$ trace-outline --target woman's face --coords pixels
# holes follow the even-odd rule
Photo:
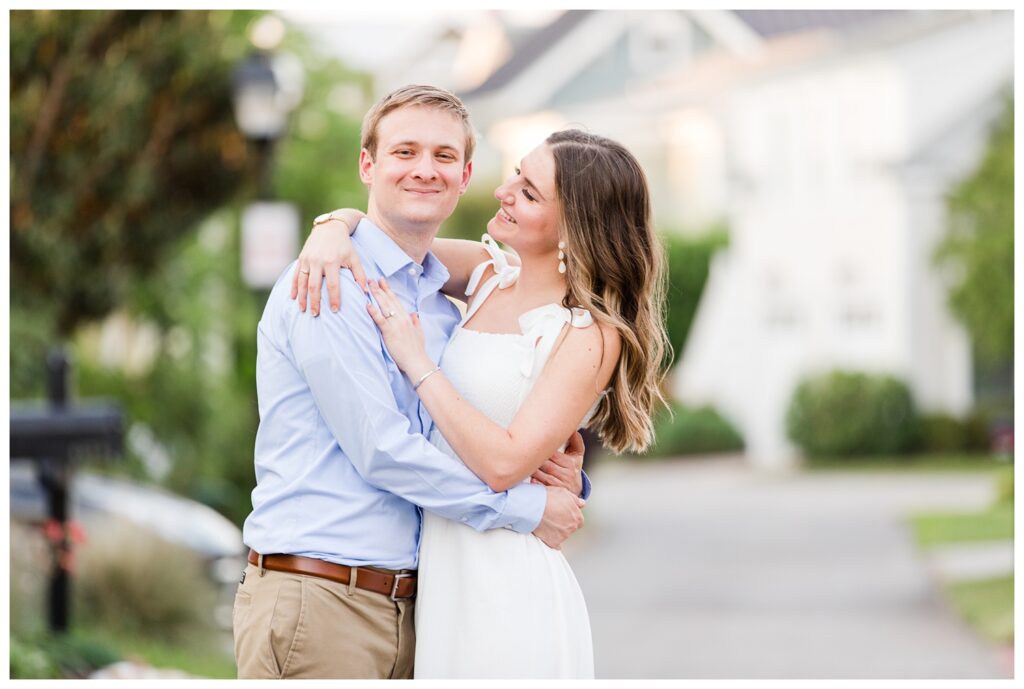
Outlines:
[[[488,222],[487,230],[495,239],[514,248],[519,253],[541,253],[557,251],[559,214],[555,182],[555,162],[548,144],[541,144],[523,158],[514,175],[495,190],[495,197],[501,204],[495,216]]]

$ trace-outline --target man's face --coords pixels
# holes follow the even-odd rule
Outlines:
[[[471,163],[465,163],[466,134],[461,121],[455,116],[442,110],[417,105],[402,108],[387,114],[378,124],[377,151],[374,159],[365,148],[360,156],[360,173],[362,181],[370,187],[369,210],[387,224],[395,226],[418,226],[433,231],[453,212],[461,195],[467,188],[471,174]]]

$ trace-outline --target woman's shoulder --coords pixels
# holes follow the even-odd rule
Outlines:
[[[573,356],[579,356],[604,362],[610,359],[617,361],[621,351],[621,335],[614,326],[591,316],[589,312],[582,309],[573,309],[572,322],[573,327],[567,328],[564,345],[566,349],[570,350]]]

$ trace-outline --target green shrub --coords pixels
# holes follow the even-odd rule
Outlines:
[[[90,541],[79,548],[79,573],[74,580],[76,617],[107,629],[162,640],[177,641],[206,632],[214,626],[212,614],[216,596],[215,586],[206,573],[201,559],[196,553],[163,541],[151,533],[112,519],[107,526],[90,529]]]
[[[709,274],[711,260],[714,253],[728,245],[728,233],[725,227],[715,226],[699,237],[687,237],[671,231],[662,233],[662,238],[665,248],[668,274],[666,329],[676,362],[678,361],[684,347]]]
[[[121,660],[119,654],[95,640],[74,635],[47,635],[30,638],[11,637],[10,654],[11,678],[24,679],[84,678],[97,669]]]
[[[741,450],[744,446],[742,438],[734,427],[715,410],[708,406],[696,408],[688,408],[678,403],[673,403],[671,414],[664,410],[655,420],[655,445],[648,451],[648,456],[667,456],[691,454],[701,454]]]
[[[15,679],[45,679],[58,678],[60,674],[57,664],[42,645],[37,642],[22,639],[12,636],[10,640],[9,652],[10,664],[10,678]]]
[[[915,448],[925,452],[940,453],[950,453],[988,450],[988,419],[981,411],[976,411],[961,419],[945,413],[935,413],[923,414],[918,417],[916,434],[918,441]]]
[[[990,414],[982,409],[975,409],[963,421],[965,428],[965,450],[990,453],[991,447],[989,432],[991,420]]]
[[[807,455],[825,457],[901,453],[910,449],[915,441],[916,421],[913,401],[908,388],[903,382],[889,376],[840,371],[807,378],[797,386],[786,414],[787,434]]]
[[[918,449],[926,452],[943,453],[959,452],[967,448],[967,428],[965,424],[951,415],[940,412],[936,413],[922,414],[918,419],[918,428],[917,433],[919,441]]]

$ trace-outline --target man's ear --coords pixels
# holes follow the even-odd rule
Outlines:
[[[469,161],[464,167],[459,189],[459,194],[461,195],[465,193],[468,187],[472,174],[472,161]]]
[[[375,162],[372,155],[368,151],[367,149],[363,148],[360,153],[359,166],[359,175],[361,180],[365,185],[370,186],[373,174],[373,169]]]

